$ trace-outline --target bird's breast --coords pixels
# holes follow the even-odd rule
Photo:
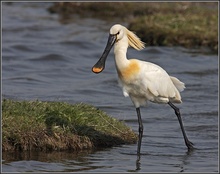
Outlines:
[[[140,66],[138,62],[135,60],[133,59],[128,61],[130,62],[126,65],[128,66],[122,67],[124,68],[117,67],[117,70],[119,78],[124,82],[130,82],[137,77],[140,71]]]

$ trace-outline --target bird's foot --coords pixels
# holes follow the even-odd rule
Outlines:
[[[186,145],[188,148],[188,150],[193,150],[195,148],[193,146],[194,144],[188,140],[187,142],[186,140]]]

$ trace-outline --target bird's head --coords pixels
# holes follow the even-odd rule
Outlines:
[[[116,42],[120,40],[124,37],[124,32],[125,34],[126,28],[125,27],[119,24],[116,24],[112,26],[110,30],[110,33],[108,33],[112,36],[116,38]]]
[[[144,48],[144,42],[141,41],[134,33],[130,31],[126,28],[123,26],[119,24],[116,24],[112,26],[110,30],[109,36],[106,47],[102,55],[96,64],[93,66],[92,71],[95,73],[99,73],[103,71],[105,67],[105,62],[108,55],[111,49],[116,42],[118,42],[126,36],[128,44],[128,46],[130,46],[138,50],[140,50]]]

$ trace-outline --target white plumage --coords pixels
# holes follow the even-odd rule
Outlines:
[[[179,121],[182,132],[184,137],[185,143],[188,149],[193,149],[193,144],[188,139],[184,130],[179,110],[173,103],[182,103],[180,92],[184,90],[185,86],[184,83],[177,79],[176,77],[170,76],[167,73],[164,69],[157,65],[152,63],[143,61],[136,59],[127,59],[127,55],[126,57],[128,47],[130,46],[137,50],[140,50],[144,48],[144,43],[132,32],[120,24],[117,24],[111,27],[108,42],[106,47],[101,57],[98,61],[93,67],[92,71],[95,73],[99,73],[103,71],[105,64],[106,59],[113,45],[114,47],[115,63],[118,75],[119,82],[122,88],[125,97],[130,97],[136,109],[138,118],[139,126],[138,154],[140,154],[141,141],[143,132],[143,128],[140,111],[140,106],[144,105],[148,101],[156,103],[168,104],[174,109]]]
[[[181,97],[179,91],[183,91],[185,87],[183,82],[179,81],[177,78],[169,76],[166,71],[157,65],[152,63],[139,60],[133,59],[128,60],[126,55],[128,46],[132,46],[139,50],[143,48],[143,42],[141,42],[137,36],[132,33],[132,37],[135,38],[136,36],[136,46],[131,45],[132,39],[129,43],[129,38],[131,38],[131,32],[124,27],[120,25],[114,25],[110,30],[110,34],[118,33],[120,31],[115,44],[114,51],[115,57],[115,61],[120,83],[123,90],[124,96],[129,96],[134,104],[136,108],[137,108],[145,104],[147,100],[158,103],[167,103],[170,101],[176,103],[181,103]],[[122,74],[123,70],[125,74],[123,76]],[[138,43],[140,47],[137,47]]]

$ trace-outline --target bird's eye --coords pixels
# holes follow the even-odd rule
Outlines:
[[[119,30],[118,33],[115,34],[118,35],[120,33]]]

